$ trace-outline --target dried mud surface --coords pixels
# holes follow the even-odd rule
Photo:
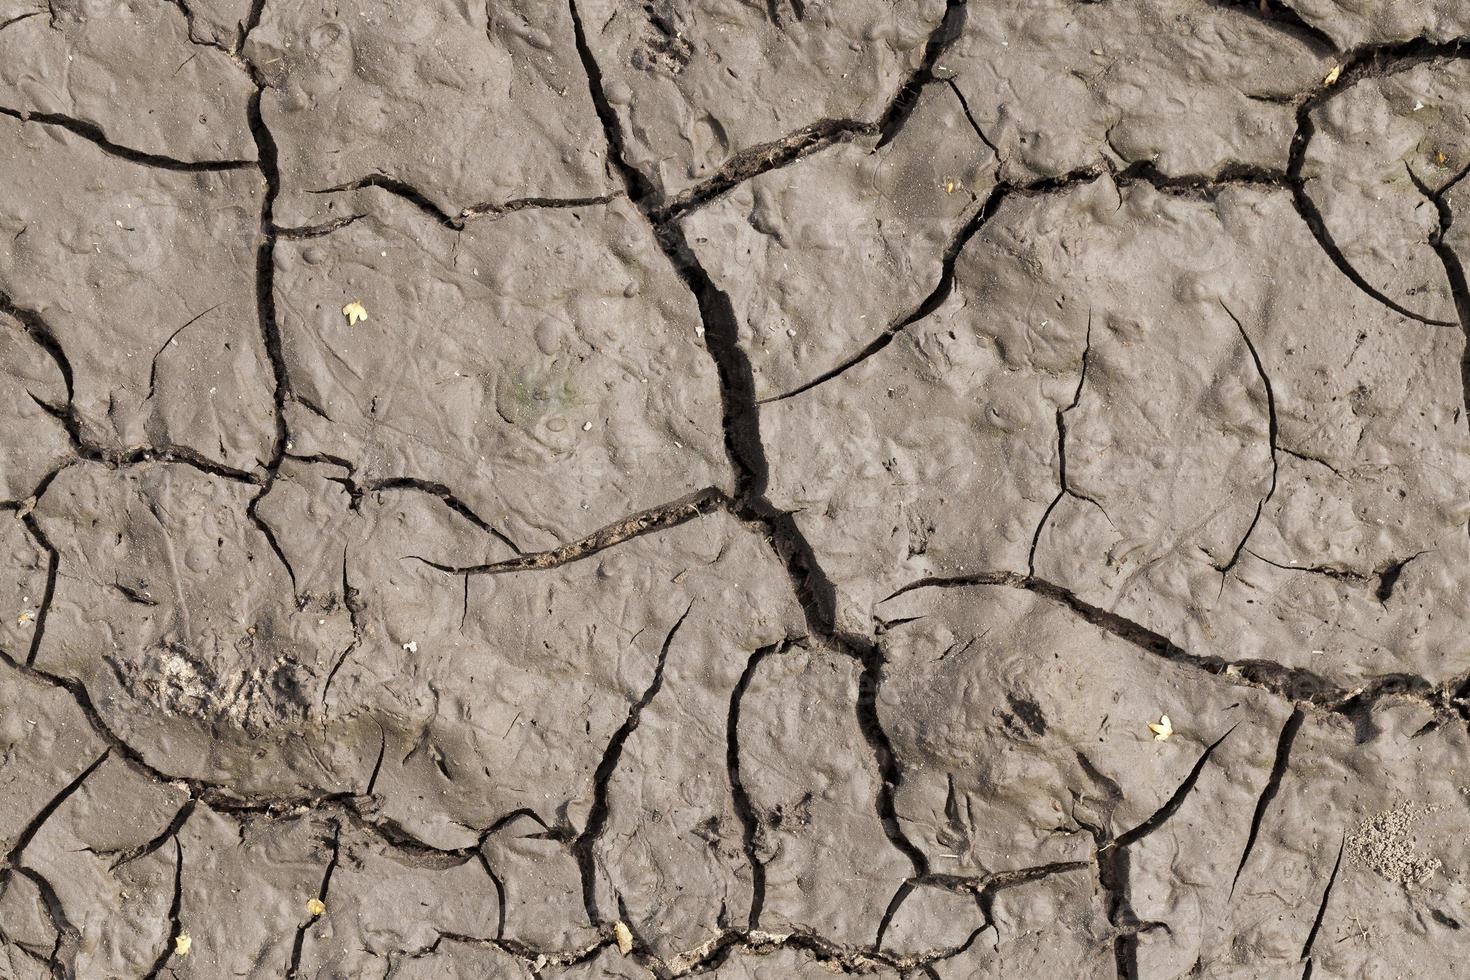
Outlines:
[[[1470,954],[1470,738],[1470,286],[1470,7],[1455,0],[680,0],[475,3],[246,0],[0,0],[0,979],[64,978],[895,978],[1452,977]]]

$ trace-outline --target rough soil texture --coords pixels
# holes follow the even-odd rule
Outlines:
[[[502,3],[227,0],[0,0],[0,980],[51,978],[825,978],[1456,977],[1470,953],[1470,356],[1470,5],[1456,0],[512,0]]]

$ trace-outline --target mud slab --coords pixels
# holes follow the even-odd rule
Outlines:
[[[1470,353],[1470,7],[1456,0],[840,0],[288,4],[278,0],[0,0],[0,978],[810,979],[846,973],[899,980],[1460,976],[1470,948]]]

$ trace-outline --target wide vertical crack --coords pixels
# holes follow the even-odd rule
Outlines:
[[[610,740],[594,773],[592,802],[584,829],[570,844],[581,876],[584,905],[590,922],[595,926],[603,923],[596,896],[596,858],[594,849],[606,826],[610,812],[609,794],[611,781],[615,773],[627,741],[639,726],[642,713],[661,689],[670,648],[680,628],[693,608],[692,601],[669,630],[663,641],[650,684],[632,705],[625,720]]]
[[[1446,239],[1454,219],[1453,211],[1447,199],[1448,193],[1470,173],[1470,166],[1461,171],[1437,191],[1431,191],[1406,163],[1406,169],[1411,181],[1422,196],[1436,208],[1439,228],[1430,236],[1429,243],[1443,266],[1453,300],[1460,326],[1466,340],[1460,359],[1460,371],[1463,416],[1470,425],[1470,288],[1463,263],[1455,250]]]
[[[1323,923],[1339,870],[1345,846],[1345,835],[1341,842],[1314,919],[1304,943],[1300,958],[1304,963],[1303,980],[1308,980],[1312,976],[1314,964],[1311,954],[1317,936]]]
[[[738,732],[743,699],[760,666],[768,657],[782,653],[789,647],[789,641],[783,641],[763,648],[751,655],[731,694],[726,727],[726,761],[733,808],[742,826],[742,845],[751,873],[752,895],[747,924],[749,930],[757,930],[764,906],[766,881],[765,866],[758,853],[758,846],[761,823],[742,780]]]
[[[47,957],[32,955],[33,959],[47,968],[55,980],[71,980],[75,976],[74,961],[81,937],[79,929],[71,921],[56,889],[46,877],[29,867],[19,866],[14,869],[14,874],[31,882],[40,896],[55,934],[52,949]],[[24,953],[33,954],[31,950],[21,946]]]
[[[179,839],[174,836],[175,856],[173,892],[168,918],[170,926],[159,954],[152,967],[146,975],[147,980],[156,980],[161,974],[176,951],[178,939],[182,933],[182,921],[181,917],[183,850]]]
[[[1291,749],[1305,719],[1305,713],[1302,708],[1296,706],[1283,724],[1278,740],[1272,768],[1255,807],[1248,836],[1232,880],[1230,892],[1232,896],[1255,845],[1267,810],[1279,791],[1289,764]]]
[[[887,838],[911,863],[917,876],[928,872],[927,856],[904,833],[897,818],[896,794],[902,779],[902,767],[881,722],[878,704],[885,659],[877,644],[837,629],[836,590],[792,514],[778,509],[766,497],[769,469],[760,430],[760,405],[755,394],[754,373],[748,356],[739,344],[737,315],[727,294],[716,285],[687,242],[677,220],[659,220],[662,196],[651,180],[628,162],[622,125],[605,92],[602,73],[589,45],[577,0],[568,0],[575,44],[587,80],[589,96],[604,131],[609,160],[623,182],[630,199],[650,223],[660,249],[697,303],[708,353],[714,362],[719,385],[726,453],[735,475],[735,492],[729,508],[736,517],[760,528],[786,570],[810,631],[831,648],[861,664],[856,713],[859,726],[876,760],[882,781],[874,806]],[[964,243],[994,214],[1009,192],[1040,193],[1082,178],[1078,173],[993,194],[946,255],[946,272],[935,292],[910,319],[910,323],[938,306],[953,286],[953,263]],[[951,30],[960,21],[964,5],[955,2],[946,13]],[[1087,170],[1086,179],[1095,179],[1100,170]]]
[[[36,543],[47,555],[46,579],[32,627],[32,633],[24,664],[28,667],[33,667],[39,655],[55,596],[60,564],[60,552],[50,540],[32,513],[26,513],[22,518],[22,522],[28,533]]]
[[[289,441],[285,408],[290,393],[289,376],[275,302],[275,268],[274,257],[277,234],[274,218],[274,207],[281,188],[278,147],[263,117],[262,102],[268,83],[257,67],[250,63],[249,68],[255,88],[247,103],[247,122],[257,149],[258,165],[267,187],[261,205],[255,261],[257,318],[263,348],[271,369],[275,430],[265,477],[258,492],[247,505],[247,515],[265,537],[273,552],[286,569],[292,585],[293,597],[297,597],[297,584],[294,571],[271,528],[260,516],[258,510],[260,502],[270,491],[279,472]],[[251,7],[249,18],[241,33],[242,41],[258,23],[264,11],[264,0],[257,0]]]
[[[332,878],[338,864],[341,852],[341,822],[334,822],[332,836],[330,840],[330,855],[320,882],[316,896],[317,901],[325,905],[329,892]],[[290,959],[285,975],[286,980],[298,980],[306,936],[312,925],[316,923],[318,917],[308,910],[307,916],[298,926],[294,937]]]

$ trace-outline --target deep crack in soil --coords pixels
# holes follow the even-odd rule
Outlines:
[[[1470,13],[1449,0],[1368,10],[1349,2],[801,2],[337,7],[173,2],[0,11],[0,404],[5,434],[0,689],[0,976],[39,977],[892,977],[1453,975],[1462,958],[1464,754],[1470,732],[1470,309],[1463,208],[1470,165]]]

